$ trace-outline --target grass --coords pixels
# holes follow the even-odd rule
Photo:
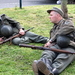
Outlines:
[[[0,75],[34,75],[32,69],[32,64],[33,60],[36,60],[34,59],[38,60],[40,58],[42,51],[38,50],[35,50],[28,48],[19,47],[12,44],[11,46],[9,42],[8,42],[2,45],[0,45]],[[38,6],[33,6],[23,7],[23,9],[20,9],[16,7],[14,8],[10,8],[0,9],[0,14],[5,14],[10,17],[19,22],[20,22],[21,25],[26,29],[30,28],[31,27],[36,27],[32,30],[31,31],[39,35],[42,35],[46,37],[49,37],[49,32],[52,27],[52,23],[50,23],[50,21],[48,17],[49,16],[46,11],[48,9],[50,9],[55,6],[58,7],[60,7],[60,5],[43,5]],[[75,61],[71,63],[60,75],[75,75]],[[72,17],[72,19],[75,25],[75,5],[68,5],[68,12],[70,17]],[[36,43],[30,43],[33,45],[41,46],[44,44]]]

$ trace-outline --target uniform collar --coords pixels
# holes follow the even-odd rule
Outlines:
[[[62,19],[56,24],[59,25],[62,23],[64,19]]]

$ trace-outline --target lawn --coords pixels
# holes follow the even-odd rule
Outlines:
[[[9,41],[8,43],[7,41],[7,43],[0,45],[0,75],[34,75],[32,69],[32,64],[33,60],[36,60],[34,59],[38,60],[40,58],[42,51],[38,50],[34,50],[29,48],[20,47],[12,44],[11,46]],[[52,23],[50,23],[49,16],[46,11],[48,10],[46,9],[50,9],[55,6],[55,7],[59,7],[59,8],[62,6],[58,5],[40,5],[38,6],[33,6],[23,7],[23,9],[19,9],[18,7],[12,8],[10,8],[0,9],[0,14],[5,14],[10,17],[19,22],[20,22],[20,23],[25,29],[29,29],[31,27],[35,27],[35,28],[31,30],[33,32],[39,35],[46,36],[44,37],[49,37],[49,32],[52,27]],[[60,75],[75,75],[75,61],[69,65]],[[68,9],[69,16],[73,18],[72,19],[75,25],[75,5],[67,5]],[[43,46],[43,44],[37,43],[30,43],[30,45]]]

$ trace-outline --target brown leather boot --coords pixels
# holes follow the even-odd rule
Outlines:
[[[50,72],[44,62],[40,61],[37,63],[37,67],[39,70],[41,72],[45,75],[55,75],[51,72]]]
[[[32,65],[32,69],[33,69],[35,75],[39,75],[38,72],[37,64],[37,60],[34,60]]]
[[[45,75],[43,73],[39,71],[37,66],[38,60],[34,60],[33,65],[32,63],[32,68],[34,72],[35,75]]]

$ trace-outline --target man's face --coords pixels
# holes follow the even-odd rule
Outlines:
[[[51,10],[50,15],[49,17],[51,22],[53,23],[57,23],[58,19],[58,17],[59,17],[57,12],[53,11],[52,12]]]

